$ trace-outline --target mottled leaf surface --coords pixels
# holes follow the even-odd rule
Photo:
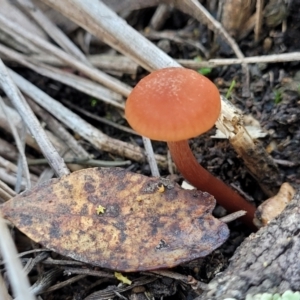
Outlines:
[[[151,178],[116,168],[93,168],[78,171],[58,179],[53,179],[19,195],[2,205],[1,210],[2,214],[33,240],[59,253],[84,262],[119,271],[138,271],[172,267],[184,262],[208,255],[212,251],[223,243],[228,238],[228,229],[226,225],[213,217],[211,213],[215,205],[215,200],[211,195],[197,191],[182,190],[179,186],[165,179]]]

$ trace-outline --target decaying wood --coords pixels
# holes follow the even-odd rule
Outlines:
[[[249,171],[267,195],[272,196],[277,193],[281,180],[279,171],[275,163],[270,155],[266,151],[261,143],[250,136],[243,124],[242,114],[223,96],[222,107],[222,111],[216,124],[216,127],[226,136],[237,153],[244,162]]]
[[[282,293],[288,290],[299,291],[300,277],[300,266],[299,262],[300,244],[300,192],[299,188],[293,199],[283,212],[268,225],[246,239],[237,250],[232,258],[229,266],[225,271],[215,278],[209,283],[208,288],[202,295],[196,298],[198,300],[213,300],[231,298],[239,300],[246,299],[246,295],[254,295],[260,293]]]

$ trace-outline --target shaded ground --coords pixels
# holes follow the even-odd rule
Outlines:
[[[242,98],[242,71],[239,65],[215,68],[209,72],[208,76],[217,84],[220,91],[225,94],[234,79],[237,83],[229,99],[247,115],[251,114],[268,134],[265,138],[259,139],[278,163],[283,182],[287,181],[295,187],[300,184],[300,156],[299,152],[300,134],[300,105],[299,92],[300,80],[298,76],[299,62],[292,63],[260,64],[254,64],[250,66],[250,97]],[[256,181],[249,174],[231,147],[227,140],[216,140],[209,137],[215,132],[213,130],[203,136],[191,141],[191,146],[198,160],[205,167],[228,184],[233,184],[238,187],[251,198],[255,199],[256,206],[266,198]],[[242,50],[246,56],[251,56],[296,51],[300,49],[299,34],[299,18],[297,1],[293,1],[293,6],[287,21],[288,31],[281,33],[281,25],[271,28],[264,26],[262,32],[261,39],[258,44],[254,43],[252,34],[239,42]],[[175,272],[185,275],[191,275],[199,281],[208,282],[219,272],[225,269],[231,256],[250,231],[237,221],[229,225],[231,232],[230,238],[223,246],[207,257],[176,268]],[[17,71],[54,98],[63,102],[67,100],[93,113],[113,120],[119,124],[125,125],[126,121],[122,117],[117,110],[100,102],[94,104],[93,99],[70,88],[24,69],[16,68]],[[210,33],[201,25],[176,10],[169,18],[163,29],[185,30],[189,33],[201,29],[202,34],[193,36],[195,40],[199,39],[207,49],[215,50],[211,57],[233,57],[232,53],[221,43],[221,47],[215,46],[209,38]],[[197,295],[189,286],[169,278],[163,277],[155,282],[145,285],[152,295],[158,299],[163,296],[167,299],[194,299]],[[92,277],[88,277],[56,292],[51,293],[43,299],[83,299],[90,287],[96,280]],[[192,46],[169,41],[170,50],[169,54],[175,58],[192,59],[202,54]],[[98,123],[91,119],[87,119],[90,123],[96,126],[109,136],[125,141],[132,141],[142,146],[142,138],[122,132],[107,125]],[[154,9],[145,9],[131,14],[128,21],[137,28],[142,29],[146,26],[154,13]],[[129,170],[147,175],[151,175],[147,164],[133,163]],[[154,152],[166,155],[167,149],[164,143],[154,142]],[[96,290],[105,289],[110,285],[118,284],[116,280],[106,278],[101,284],[97,286]],[[140,70],[137,78],[133,79],[128,76],[121,77],[124,81],[133,85],[145,74],[144,70]],[[109,154],[97,152],[93,149],[86,149],[98,159],[109,159]],[[263,46],[266,38],[272,36],[272,46],[267,50]],[[217,217],[223,216],[226,212],[218,206],[214,211]],[[160,170],[163,176],[168,175],[168,170]],[[134,273],[131,278],[143,276]],[[144,298],[134,298],[133,293],[130,299],[146,299]],[[159,44],[161,39],[154,42]],[[87,118],[79,113],[83,118]]]

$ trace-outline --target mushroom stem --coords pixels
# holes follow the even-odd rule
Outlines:
[[[241,217],[241,220],[249,226],[254,228],[253,219],[254,217],[255,207],[248,202],[242,197],[223,182],[211,174],[198,163],[189,146],[187,139],[182,141],[172,142],[167,142],[173,161],[182,175],[186,179],[194,186],[198,189],[205,191],[213,195],[218,203],[231,213],[239,210],[243,210],[247,212],[245,216]]]

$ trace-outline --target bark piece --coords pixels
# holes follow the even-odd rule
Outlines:
[[[297,291],[300,285],[300,264],[299,260],[300,246],[300,191],[299,188],[293,199],[282,213],[265,227],[261,229],[256,233],[247,238],[238,249],[232,258],[229,267],[217,277],[209,283],[208,288],[202,295],[196,298],[198,300],[208,300],[232,298],[237,299],[245,299],[247,295],[254,295],[260,293],[283,293],[288,290]]]

